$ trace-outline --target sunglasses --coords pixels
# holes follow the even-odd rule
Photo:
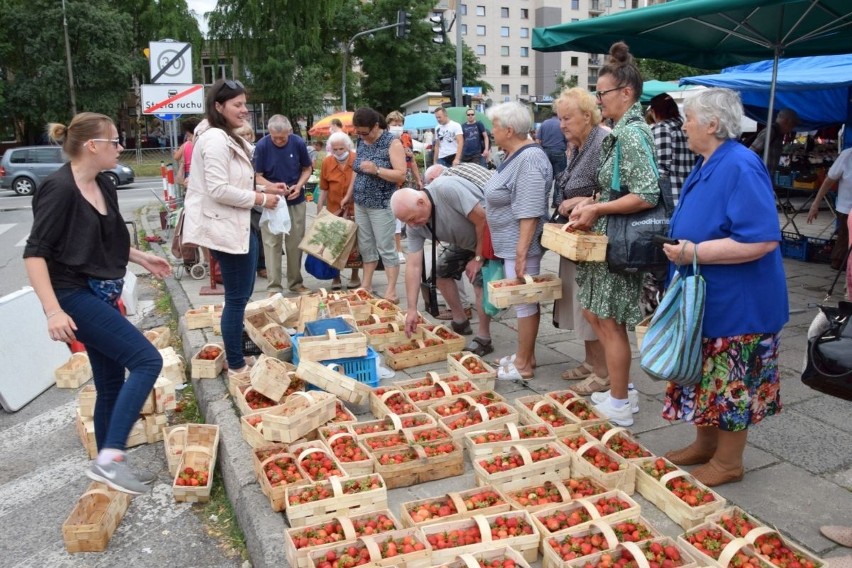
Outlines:
[[[114,148],[118,147],[120,143],[120,139],[118,138],[111,139],[95,138],[96,139],[91,139],[88,141],[97,142],[106,142],[111,143]]]
[[[473,113],[467,113],[467,116],[472,117],[476,115]]]
[[[227,87],[233,90],[237,90],[240,89],[244,90],[245,88],[243,84],[239,81],[237,80],[233,80],[227,79],[223,82]]]

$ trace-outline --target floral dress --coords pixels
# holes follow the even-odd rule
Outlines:
[[[638,102],[631,106],[612,131],[603,141],[598,182],[601,192],[598,202],[607,202],[611,199],[616,140],[620,147],[620,176],[622,187],[655,206],[659,195],[657,177],[652,164],[653,157],[648,149],[654,147],[650,129],[644,122],[641,106]],[[577,279],[579,287],[578,297],[581,305],[602,319],[612,319],[621,324],[636,325],[641,319],[639,303],[644,273],[626,274],[609,272],[606,262],[584,262],[579,264]],[[608,216],[602,216],[595,223],[591,230],[601,234],[606,234]]]

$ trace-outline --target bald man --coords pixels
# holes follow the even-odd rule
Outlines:
[[[406,319],[406,331],[412,333],[416,327],[418,302],[422,270],[425,239],[435,240],[456,246],[445,248],[438,259],[436,284],[453,313],[452,328],[455,332],[465,335],[473,333],[459,298],[456,281],[465,273],[474,286],[479,321],[476,335],[466,349],[485,356],[494,350],[490,335],[490,319],[482,308],[482,279],[480,271],[484,262],[482,256],[482,237],[485,227],[484,195],[481,188],[464,178],[450,175],[441,175],[433,180],[423,192],[406,187],[399,189],[391,196],[391,207],[394,215],[408,226],[407,255],[405,285],[408,307]],[[435,213],[434,239],[429,225],[434,204]]]

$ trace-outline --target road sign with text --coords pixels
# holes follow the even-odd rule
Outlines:
[[[162,41],[160,42],[149,42],[150,55],[149,59],[150,65],[151,83],[158,84],[192,84],[192,67],[191,44],[179,42]]]
[[[141,89],[143,114],[149,115],[166,113],[173,114],[203,114],[205,110],[204,90],[203,85],[142,85]]]

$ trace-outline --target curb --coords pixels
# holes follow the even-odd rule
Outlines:
[[[208,424],[218,425],[220,429],[219,461],[218,465],[228,497],[233,507],[240,527],[244,534],[251,565],[258,568],[287,566],[283,536],[286,527],[283,516],[270,508],[269,501],[262,493],[253,473],[251,450],[242,437],[238,413],[231,400],[225,384],[221,377],[215,380],[205,379],[191,379],[200,412]],[[207,342],[206,334],[200,330],[187,330],[182,314],[192,307],[186,294],[179,281],[173,278],[165,278],[164,282],[171,298],[172,306],[178,318],[178,330],[183,343],[183,352],[186,362]],[[159,219],[156,215],[153,222],[148,214],[149,208],[144,207],[140,219],[140,225],[148,234],[155,234],[159,229]],[[170,258],[161,244],[150,242],[152,250],[165,258]]]

